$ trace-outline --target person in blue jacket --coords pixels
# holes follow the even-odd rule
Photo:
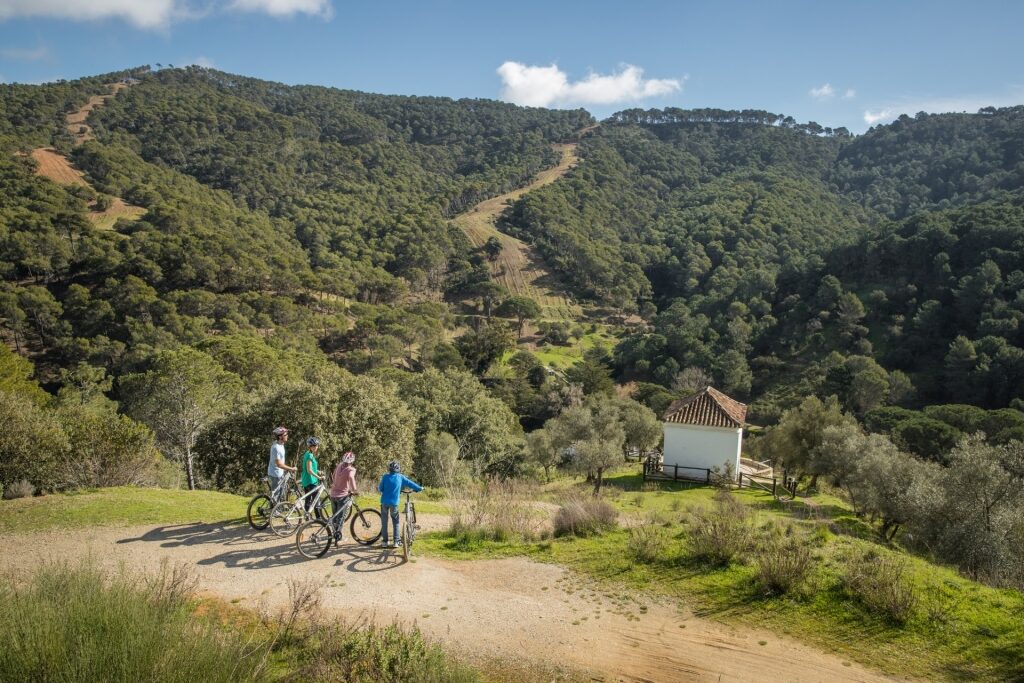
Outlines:
[[[397,547],[399,538],[399,508],[400,494],[404,486],[416,492],[423,490],[420,485],[401,474],[401,466],[398,461],[393,460],[388,463],[388,473],[383,475],[378,485],[378,490],[381,494],[381,511],[383,526],[382,540],[384,547]],[[389,516],[392,523],[393,534],[389,545],[388,524]]]

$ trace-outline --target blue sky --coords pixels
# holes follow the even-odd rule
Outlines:
[[[384,93],[500,98],[525,104],[587,108],[599,118],[628,107],[681,107],[758,108],[859,132],[904,112],[977,110],[981,106],[1024,104],[1024,52],[1020,45],[1024,2],[782,2],[535,2],[499,3],[458,1],[359,3],[342,0],[0,0],[0,80],[38,82],[112,71],[139,64],[198,63],[231,72],[290,83],[310,83]]]

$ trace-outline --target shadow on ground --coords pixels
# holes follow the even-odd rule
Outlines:
[[[305,563],[322,563],[342,567],[349,571],[362,573],[383,571],[401,566],[406,563],[399,549],[384,548],[379,545],[361,546],[350,541],[338,546],[332,546],[322,558],[310,560],[297,553],[293,535],[282,539],[269,533],[253,531],[248,525],[217,523],[193,523],[155,527],[138,536],[118,540],[117,544],[142,543],[155,543],[164,548],[210,544],[230,548],[224,552],[198,560],[197,564],[206,566],[222,564],[226,567],[253,570],[266,569]],[[278,541],[270,545],[265,545],[269,541]]]

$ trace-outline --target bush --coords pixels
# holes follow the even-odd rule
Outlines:
[[[9,500],[34,496],[35,488],[29,481],[22,479],[10,484],[3,489],[3,499]]]
[[[384,627],[343,623],[340,628],[321,633],[320,643],[311,651],[311,660],[293,680],[346,681],[357,683],[375,683],[379,681],[414,681],[426,683],[456,683],[482,680],[474,671],[450,660],[439,646],[427,642],[418,628],[404,629],[396,624]]]
[[[48,565],[36,572],[25,584],[0,583],[0,636],[4,644],[4,656],[0,657],[0,680],[67,681],[147,681],[192,683],[196,681],[245,681],[259,679],[266,648],[253,648],[247,637],[220,629],[214,623],[195,618],[188,606],[191,583],[188,573],[165,568],[155,579],[143,580],[124,574],[105,576],[89,565],[75,567]]]
[[[809,539],[798,534],[792,525],[787,525],[784,529],[775,524],[758,547],[756,559],[756,581],[768,594],[783,595],[796,591],[806,583],[812,569],[813,559]]]
[[[694,557],[717,566],[725,566],[750,547],[752,536],[751,516],[748,509],[729,492],[723,490],[715,494],[715,503],[713,509],[699,508],[692,510],[689,517],[691,551]]]
[[[918,602],[917,592],[909,575],[907,562],[902,558],[870,550],[852,559],[848,564],[843,581],[847,591],[872,612],[896,624],[902,624],[912,617]]]
[[[603,499],[591,497],[577,497],[569,499],[554,515],[553,522],[555,536],[571,535],[576,536],[590,536],[614,527],[617,523],[617,512],[613,506]]]
[[[490,479],[465,487],[454,500],[451,516],[450,533],[454,535],[467,535],[486,540],[505,541],[513,539],[534,540],[540,536],[544,525],[543,515],[529,498],[529,487],[521,482]]]
[[[653,563],[663,558],[669,542],[669,533],[665,527],[657,523],[657,520],[651,519],[645,523],[632,528],[629,532],[628,547],[630,552],[638,561],[646,563]]]
[[[8,485],[19,480],[25,479],[39,485],[50,474],[61,461],[69,446],[68,439],[52,412],[37,405],[27,398],[0,390],[0,420],[5,426],[0,435],[0,481]]]

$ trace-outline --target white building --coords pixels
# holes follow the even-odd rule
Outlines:
[[[672,403],[663,417],[664,440],[662,473],[673,478],[678,471],[678,478],[704,479],[708,470],[716,467],[724,471],[728,464],[738,478],[741,467],[742,433],[747,407],[709,386],[702,391]]]

